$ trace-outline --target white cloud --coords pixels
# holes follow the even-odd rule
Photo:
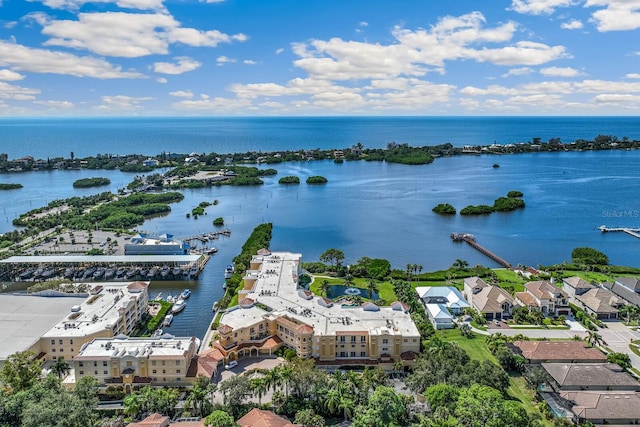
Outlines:
[[[168,94],[175,97],[186,98],[191,98],[193,97],[193,93],[190,91],[173,91],[175,92],[171,92]]]
[[[15,27],[18,23],[17,21],[8,21],[2,26],[7,29],[11,29]]]
[[[5,82],[0,82],[0,98],[21,101],[31,100],[35,99],[35,95],[38,95],[41,91],[38,89],[27,88],[10,84]]]
[[[157,62],[153,64],[153,68],[156,73],[168,74],[173,75],[177,75],[182,74],[186,72],[192,71],[198,68],[202,65],[200,62],[188,57],[177,57],[173,59],[175,59],[178,63]]]
[[[125,8],[143,10],[155,10],[159,11],[164,10],[163,0],[39,0],[45,5],[53,9],[58,9],[79,10],[85,3],[113,3],[120,7]],[[31,1],[38,1],[36,0],[28,0]]]
[[[573,68],[569,67],[556,67],[552,67],[544,68],[540,69],[540,74],[547,76],[560,77],[574,77],[579,75],[580,73],[579,71]]]
[[[570,30],[581,29],[583,28],[583,23],[579,20],[574,19],[569,21],[561,24],[561,28]]]
[[[278,55],[284,52],[284,49],[282,48],[278,48],[275,52],[276,55]]]
[[[640,73],[630,73],[625,75],[625,78],[636,79],[640,79]]]
[[[243,63],[247,65],[256,65],[257,63],[256,61],[247,59],[242,61],[244,62]]]
[[[206,99],[194,100],[185,100],[172,104],[174,108],[179,110],[196,111],[234,112],[240,110],[244,110],[252,106],[249,100],[218,97],[211,99],[207,97]]]
[[[538,15],[543,14],[550,14],[560,7],[568,7],[578,3],[574,0],[513,0],[510,9],[518,13]]]
[[[114,12],[103,13],[79,13],[77,21],[67,20],[49,20],[42,22],[43,28],[42,33],[50,37],[44,44],[48,46],[61,46],[69,48],[87,50],[102,55],[131,58],[155,54],[167,54],[169,45],[175,43],[180,43],[192,46],[203,47],[215,47],[221,43],[229,43],[233,41],[244,41],[248,38],[244,34],[228,35],[217,30],[203,31],[192,28],[184,28],[170,15],[157,13],[151,14]]]
[[[61,109],[65,109],[70,110],[74,108],[75,106],[74,102],[67,101],[47,100],[44,100],[40,101],[35,101],[33,102],[34,104],[46,106],[53,110]]]
[[[101,79],[126,78],[143,78],[142,74],[132,71],[122,71],[120,67],[116,67],[102,59],[76,56],[72,54],[41,49],[34,49],[21,45],[0,40],[0,66],[10,66],[15,70],[40,73],[48,73],[68,75],[79,77],[91,77]]]
[[[226,0],[200,0],[200,2],[211,3],[221,3],[225,1]]]
[[[160,77],[156,79],[156,82],[161,84],[165,84],[169,82],[168,81],[167,79],[163,77]]]
[[[519,67],[521,68],[517,68],[511,69],[506,73],[502,75],[502,77],[517,76],[527,75],[532,73],[534,71],[532,68],[528,67]]]
[[[142,108],[141,102],[152,100],[154,98],[148,97],[134,97],[123,95],[118,95],[114,96],[102,96],[102,104],[96,108],[100,110],[115,111],[137,110]]]
[[[4,69],[0,70],[0,81],[16,81],[24,79],[25,76],[23,75],[7,69]]]
[[[640,107],[640,95],[622,94],[605,94],[600,94],[594,97],[593,101],[600,104],[613,105],[619,106],[633,104],[630,106],[636,107],[636,108]]]
[[[480,62],[488,62],[499,65],[540,65],[558,59],[571,57],[563,46],[549,46],[545,44],[527,41],[520,41],[514,46],[510,46],[494,49],[486,49],[469,52],[468,56],[473,58]]]
[[[227,63],[235,63],[236,61],[236,59],[230,58],[226,56],[222,55],[223,56],[219,56],[216,60],[217,65],[220,66],[221,66]]]
[[[591,21],[595,23],[599,32],[636,30],[635,29],[640,28],[640,0],[587,0],[585,7],[604,7],[604,9],[599,9],[593,13]]]

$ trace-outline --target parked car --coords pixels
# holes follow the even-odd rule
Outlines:
[[[229,363],[225,365],[225,369],[230,370],[228,369],[232,369],[238,365],[238,362],[234,360],[233,360],[229,362]]]

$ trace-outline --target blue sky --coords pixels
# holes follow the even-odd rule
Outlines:
[[[0,0],[0,115],[9,116],[140,116],[403,115],[637,115],[640,110],[640,0],[397,0],[95,0]]]

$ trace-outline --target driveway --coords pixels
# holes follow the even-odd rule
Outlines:
[[[238,361],[238,365],[231,369],[221,369],[217,374],[214,382],[218,383],[222,382],[234,376],[252,372],[263,369],[272,369],[275,367],[284,363],[285,359],[275,356],[265,356],[261,357],[241,357]]]

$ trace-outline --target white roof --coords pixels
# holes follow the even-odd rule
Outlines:
[[[52,297],[0,294],[0,360],[4,360],[10,355],[14,353],[27,350],[37,342],[43,334],[69,314],[72,307],[80,304],[87,298],[71,297]]]
[[[13,263],[46,264],[61,263],[65,264],[82,263],[100,263],[104,264],[117,263],[141,264],[150,263],[172,263],[176,262],[189,263],[196,262],[202,255],[135,255],[113,256],[104,255],[90,256],[52,255],[50,256],[14,256],[1,260],[0,263]]]
[[[417,287],[416,291],[421,299],[425,300],[427,306],[432,304],[428,303],[429,299],[433,299],[435,304],[443,304],[448,308],[464,309],[465,308],[470,307],[470,305],[464,298],[457,288],[450,286],[445,287],[439,286],[433,287]]]
[[[122,335],[111,338],[97,338],[90,342],[84,345],[74,360],[98,359],[116,357],[120,357],[128,354],[137,357],[147,357],[152,359],[157,357],[176,356],[181,356],[193,346],[197,351],[198,339],[195,337],[175,337],[166,333],[164,336],[153,338],[132,338]]]
[[[453,317],[447,309],[447,307],[442,304],[427,304],[426,308],[429,314],[430,318],[442,321],[445,320],[453,321]]]
[[[272,309],[270,313],[256,306],[249,308],[239,308],[226,312],[219,322],[235,328],[246,327],[257,323],[265,317],[285,316],[313,327],[315,335],[334,335],[356,331],[368,332],[377,335],[400,335],[408,337],[420,337],[419,332],[409,314],[389,307],[380,307],[380,311],[366,311],[359,305],[354,307],[335,304],[330,307],[324,307],[317,302],[320,297],[316,296],[308,300],[298,295],[297,282],[297,275],[301,254],[286,252],[272,252],[271,255],[255,255],[253,261],[262,261],[261,270],[248,270],[244,277],[256,278],[252,291],[241,291],[240,299],[247,297]]]
[[[83,337],[107,329],[115,329],[115,325],[121,316],[119,311],[127,307],[140,296],[140,292],[132,292],[127,288],[132,282],[116,283],[92,283],[93,288],[102,287],[101,291],[95,295],[91,295],[81,303],[79,309],[70,310],[67,315],[41,336],[45,337]]]

